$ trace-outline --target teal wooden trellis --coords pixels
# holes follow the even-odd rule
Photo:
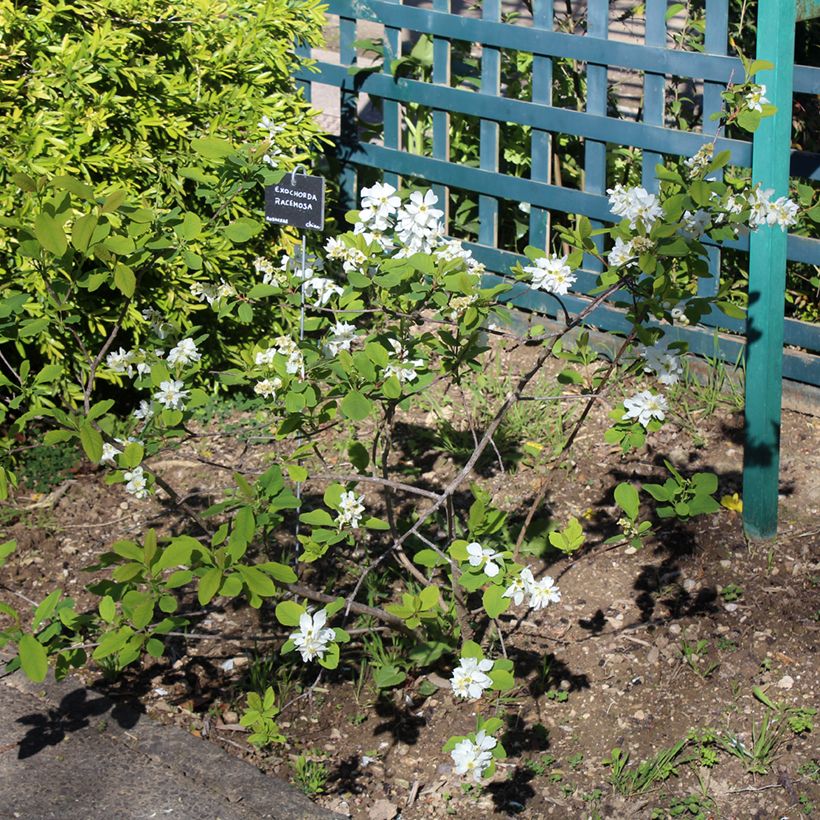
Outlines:
[[[745,428],[743,484],[744,524],[749,536],[771,538],[777,532],[783,359],[783,320],[787,250],[786,235],[780,230],[764,226],[750,237],[749,304],[747,322]],[[794,41],[796,20],[820,16],[820,1],[800,0],[796,3],[773,0],[760,0],[757,30],[766,32],[766,36],[758,39],[757,58],[774,63],[774,69],[760,72],[759,82],[765,83],[771,100],[777,107],[775,115],[763,121],[754,138],[752,175],[765,189],[772,188],[777,196],[788,193],[792,116],[792,78],[794,67]]]
[[[472,191],[479,195],[479,241],[469,246],[490,272],[488,279],[506,274],[521,257],[497,246],[499,204],[504,200],[530,203],[529,244],[544,246],[550,210],[584,214],[601,225],[612,221],[606,196],[607,144],[634,146],[643,151],[643,185],[656,188],[654,166],[665,155],[692,155],[711,137],[668,127],[663,119],[666,76],[702,81],[704,121],[721,108],[720,92],[730,80],[743,78],[741,61],[727,55],[729,0],[706,0],[705,51],[689,52],[667,48],[666,0],[646,0],[644,44],[608,40],[609,0],[587,0],[587,35],[577,36],[553,30],[553,0],[532,0],[532,23],[526,26],[501,22],[501,0],[483,0],[480,19],[452,13],[450,0],[431,0],[432,8],[406,6],[399,0],[328,0],[328,13],[339,16],[339,64],[318,61],[315,72],[302,71],[297,77],[308,92],[313,81],[339,88],[342,122],[336,151],[343,164],[342,189],[350,207],[356,202],[358,167],[379,168],[393,185],[406,176],[432,183],[442,200],[448,186]],[[820,327],[783,317],[785,259],[820,265],[820,240],[762,229],[751,237],[720,246],[749,251],[752,300],[747,323],[714,313],[697,328],[675,328],[673,336],[687,341],[692,352],[714,356],[717,329],[719,355],[734,363],[747,351],[747,441],[744,470],[744,523],[750,535],[772,536],[776,526],[781,377],[820,386]],[[753,144],[723,137],[717,140],[717,150],[731,150],[733,165],[752,167],[754,178],[784,194],[789,176],[820,181],[820,155],[789,151],[791,92],[820,93],[820,68],[793,65],[794,21],[815,14],[818,0],[759,0],[760,56],[777,64],[770,77],[762,77],[769,99],[780,108],[779,115],[764,121]],[[609,67],[643,71],[643,121],[633,122],[607,116],[607,79]],[[391,77],[389,65],[398,52],[402,28],[431,35],[433,42],[432,82]],[[584,138],[584,188],[575,191],[555,185],[550,175],[550,145],[555,132]],[[532,127],[530,179],[498,174],[499,123],[515,122]],[[586,65],[587,93],[583,112],[552,106],[552,59],[566,56]],[[357,21],[371,20],[383,25],[387,57],[384,70],[354,79],[347,70],[356,60]],[[499,81],[499,62],[503,48],[533,54],[532,100],[507,99]],[[406,153],[401,146],[401,105],[415,102],[432,110],[432,149],[429,157]],[[474,117],[480,136],[479,167],[467,167],[450,161],[448,124],[451,111]],[[453,39],[481,45],[480,91],[453,87],[450,78],[450,47]],[[364,93],[382,100],[383,126],[381,143],[358,140],[357,96]],[[554,315],[556,305],[545,295],[518,284],[507,296],[514,305]],[[566,307],[579,311],[595,281],[595,260],[587,259]],[[590,315],[590,324],[606,330],[626,329],[622,314],[605,304]],[[721,247],[710,247],[712,277],[700,281],[701,294],[717,293]]]

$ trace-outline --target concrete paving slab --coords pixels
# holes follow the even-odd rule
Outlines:
[[[254,767],[227,754],[215,745],[177,728],[161,725],[133,708],[115,703],[71,678],[59,683],[33,684],[17,673],[0,680],[0,819],[5,820],[147,820],[152,817],[173,820],[327,820],[340,816],[318,807],[287,783],[267,776]]]

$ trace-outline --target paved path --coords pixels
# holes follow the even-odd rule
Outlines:
[[[74,680],[34,685],[17,673],[0,680],[0,818],[28,820],[131,820],[157,818],[172,820],[261,820],[265,818],[296,820],[328,820],[339,816],[317,807],[294,788],[225,753],[214,744],[201,740],[178,728],[161,725],[129,707],[117,705]]]

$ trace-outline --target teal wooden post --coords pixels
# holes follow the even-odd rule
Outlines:
[[[743,519],[745,532],[754,538],[772,538],[777,532],[782,384],[785,278],[787,233],[778,226],[765,226],[752,233],[750,240],[749,302],[747,329],[745,396],[745,437],[743,483]],[[759,72],[755,81],[766,85],[766,96],[778,109],[774,116],[764,119],[754,135],[752,177],[764,189],[774,189],[773,198],[787,194],[789,169],[792,114],[792,93],[796,12],[794,0],[759,0],[757,58],[773,62],[774,69]]]

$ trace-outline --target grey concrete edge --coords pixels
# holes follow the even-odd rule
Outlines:
[[[88,688],[79,680],[70,676],[59,682],[55,681],[51,672],[44,683],[31,682],[21,671],[0,678],[0,683],[36,699],[47,708],[58,709],[64,698],[78,689],[85,689],[90,697],[103,699],[108,705],[107,716],[116,708],[121,715],[127,710],[136,722],[126,730],[115,720],[108,720],[105,734],[127,747],[132,754],[144,756],[189,780],[197,787],[217,795],[260,818],[286,818],[290,820],[331,820],[342,816],[315,804],[297,789],[281,779],[267,775],[254,766],[232,756],[211,742],[194,736],[180,728],[159,723],[143,712],[113,701],[100,691]],[[0,652],[0,661],[8,660]]]

